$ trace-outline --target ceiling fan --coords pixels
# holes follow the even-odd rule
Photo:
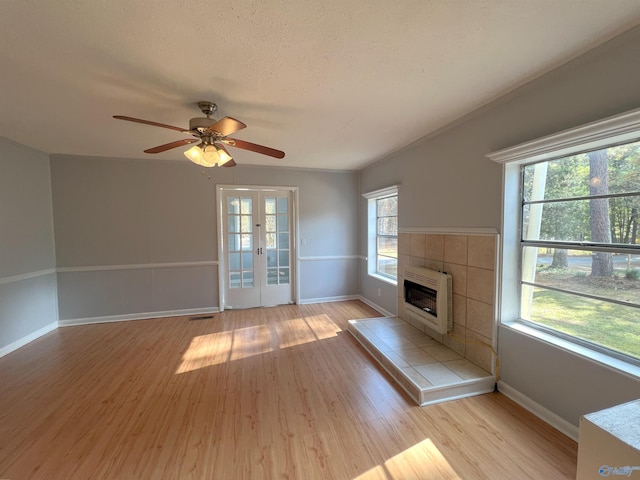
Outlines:
[[[189,135],[195,138],[187,138],[144,150],[145,153],[153,154],[162,152],[178,147],[201,142],[184,152],[185,156],[194,163],[206,167],[222,166],[231,167],[237,165],[224,145],[251,151],[280,159],[286,154],[282,151],[238,139],[231,138],[227,136],[247,127],[244,123],[231,117],[225,117],[217,121],[211,117],[217,110],[217,106],[214,102],[200,101],[197,105],[206,117],[197,117],[190,120],[188,129],[178,127],[151,121],[120,115],[114,115],[113,118],[171,129]]]

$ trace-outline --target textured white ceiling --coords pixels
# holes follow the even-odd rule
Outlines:
[[[179,132],[111,119],[115,113],[187,128],[190,117],[201,116],[195,102],[211,99],[218,104],[220,116],[233,116],[249,125],[234,137],[286,151],[286,158],[278,160],[237,149],[230,149],[238,163],[336,169],[357,169],[393,152],[640,22],[640,2],[634,0],[345,0],[338,1],[286,0],[219,1],[183,0],[0,0],[0,135],[45,152],[93,156],[145,158],[144,149],[183,138]],[[154,157],[185,160],[182,147]]]

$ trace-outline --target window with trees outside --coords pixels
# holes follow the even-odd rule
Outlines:
[[[521,261],[521,318],[618,353],[640,359],[640,231],[638,227],[640,212],[640,141],[522,166]]]
[[[620,361],[640,366],[640,109],[489,154],[489,158],[504,165],[503,233],[500,312],[502,321],[533,335],[537,331],[547,339],[556,338],[565,349],[574,344],[576,350],[597,360],[621,366]]]
[[[368,200],[369,236],[368,261],[368,270],[370,274],[395,281],[397,277],[397,266],[398,194],[397,187],[390,188],[369,193],[364,195]]]

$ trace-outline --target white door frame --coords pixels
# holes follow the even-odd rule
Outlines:
[[[299,292],[299,257],[298,253],[299,223],[298,196],[298,187],[284,186],[231,185],[216,185],[217,239],[218,273],[219,307],[219,311],[224,311],[226,304],[226,278],[225,276],[227,271],[226,258],[224,254],[224,246],[223,223],[226,214],[222,200],[223,192],[240,191],[238,192],[247,191],[265,192],[274,191],[289,191],[291,194],[291,254],[292,262],[291,275],[292,297],[297,305],[300,303]]]

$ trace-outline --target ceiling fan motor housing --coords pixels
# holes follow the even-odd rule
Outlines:
[[[202,132],[207,129],[217,121],[213,118],[197,117],[191,119],[189,123],[189,129],[192,131],[196,131]]]
[[[193,118],[190,120],[189,129],[192,131],[197,131],[202,133],[206,130],[218,120],[212,119],[211,116],[217,112],[217,106],[215,103],[207,101],[199,101],[198,106],[202,112],[202,113],[206,115],[206,118],[202,117]]]

